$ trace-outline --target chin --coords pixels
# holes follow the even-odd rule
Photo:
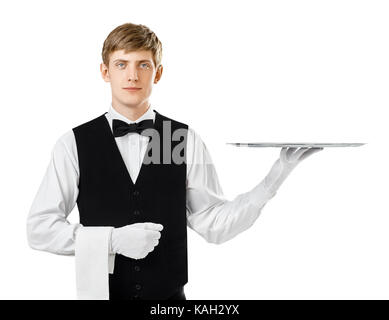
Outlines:
[[[142,101],[141,97],[130,97],[126,96],[128,97],[123,97],[122,101],[128,104],[138,104]]]

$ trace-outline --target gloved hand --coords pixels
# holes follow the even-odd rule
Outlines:
[[[274,164],[268,174],[265,178],[265,186],[269,191],[273,193],[277,191],[277,190],[294,168],[303,160],[314,153],[323,150],[323,148],[315,147],[303,147],[299,148],[291,147],[283,147],[280,152],[280,156]]]
[[[154,250],[154,247],[158,245],[161,235],[160,231],[163,231],[163,225],[149,222],[144,223],[136,223],[113,229],[111,235],[111,246],[110,253],[117,253],[133,259],[141,259],[146,257],[148,253]]]

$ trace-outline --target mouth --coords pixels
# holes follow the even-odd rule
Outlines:
[[[127,87],[123,88],[124,90],[131,91],[131,92],[134,91],[138,91],[142,89],[143,88],[133,87]]]

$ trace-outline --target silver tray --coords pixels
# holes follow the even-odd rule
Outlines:
[[[268,142],[266,143],[226,143],[228,144],[240,147],[293,147],[297,148],[298,147],[304,147],[309,148],[314,147],[318,148],[331,147],[356,147],[361,146],[367,144],[365,143],[276,143]]]

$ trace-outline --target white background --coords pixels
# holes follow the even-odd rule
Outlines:
[[[163,44],[163,77],[154,88],[151,99],[152,107],[164,115],[189,124],[199,133],[211,153],[225,196],[229,199],[249,190],[262,180],[279,154],[279,149],[235,148],[225,142],[367,142],[366,146],[355,148],[332,148],[313,155],[298,166],[264,208],[258,219],[250,229],[221,245],[210,244],[188,228],[189,256],[189,281],[185,288],[187,299],[389,299],[388,213],[388,119],[389,49],[388,45],[389,7],[387,1],[240,1],[7,1],[0,4],[1,60],[1,166],[0,299],[76,299],[74,258],[29,249],[26,236],[26,217],[44,174],[55,142],[66,131],[107,111],[111,100],[109,83],[103,82],[99,69],[103,41],[111,30],[125,22],[145,24],[155,32]],[[76,207],[70,215],[71,223],[79,221]]]

